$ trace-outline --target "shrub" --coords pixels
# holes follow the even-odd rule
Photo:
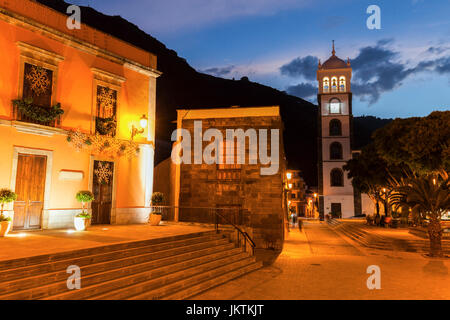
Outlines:
[[[83,213],[85,212],[81,213],[75,216],[77,217],[87,219],[91,219],[91,215],[88,213]]]
[[[160,192],[154,192],[152,195],[151,201],[152,205],[156,206],[161,205],[164,203],[165,199],[164,194]]]
[[[76,195],[77,202],[78,201],[82,203],[88,203],[93,201],[94,200],[95,200],[93,193],[89,191],[79,191]]]
[[[1,212],[1,216],[3,216],[4,206],[5,203],[9,203],[15,201],[17,198],[17,194],[12,191],[9,189],[0,189],[0,198]],[[1,220],[4,221],[11,221],[9,220]]]
[[[87,215],[87,214],[84,207],[85,205],[85,203],[87,203],[91,202],[95,200],[93,193],[89,191],[83,190],[84,191],[79,191],[76,195],[77,202],[78,201],[82,203],[82,212],[81,214]],[[80,216],[79,214],[78,216]]]

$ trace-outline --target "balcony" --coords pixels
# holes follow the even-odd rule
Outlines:
[[[53,127],[59,127],[61,123],[61,116],[64,112],[61,108],[59,102],[57,105],[49,107],[45,107],[33,104],[32,101],[22,100],[13,100],[13,119],[16,121],[30,123],[44,126]]]

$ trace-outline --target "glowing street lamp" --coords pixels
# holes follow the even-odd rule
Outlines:
[[[131,140],[133,140],[136,135],[144,133],[145,128],[147,128],[148,123],[148,119],[144,113],[141,118],[139,122],[139,124],[141,128],[139,129],[132,125]]]
[[[288,180],[290,180],[292,177],[292,173],[287,173],[286,175]]]

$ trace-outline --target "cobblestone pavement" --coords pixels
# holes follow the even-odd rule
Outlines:
[[[370,249],[359,246],[354,242],[332,230],[326,223],[314,222],[305,222],[303,233],[295,229],[289,233],[282,252],[273,264],[257,271],[205,292],[192,298],[210,300],[220,299],[231,300],[236,299],[261,300],[284,299],[292,300],[315,299],[450,299],[450,259],[429,259],[420,254]],[[369,265],[378,265],[381,270],[381,290],[369,290],[366,285],[369,275],[366,271]]]

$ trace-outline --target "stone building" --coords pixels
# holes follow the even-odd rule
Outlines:
[[[301,175],[301,170],[287,170],[286,173],[287,184],[286,182],[287,190],[287,198],[288,202],[289,214],[294,213],[299,217],[303,217],[307,216],[307,212],[306,189],[306,185]]]
[[[243,227],[259,247],[270,247],[281,248],[283,241],[286,212],[284,194],[285,163],[282,136],[282,122],[279,112],[279,107],[232,107],[230,108],[178,110],[177,129],[186,129],[195,140],[196,126],[201,121],[200,133],[204,135],[208,129],[216,129],[222,133],[225,142],[217,144],[222,151],[222,155],[217,154],[217,159],[221,158],[223,163],[206,164],[204,160],[200,163],[195,163],[194,154],[191,155],[191,164],[184,163],[174,164],[172,159],[168,159],[157,166],[155,170],[155,191],[165,192],[168,196],[170,205],[176,207],[172,218],[176,221],[212,222],[211,210],[216,208],[232,222]],[[279,154],[272,161],[271,166],[276,167],[276,172],[266,175],[262,173],[262,169],[270,165],[262,165],[260,157],[251,153],[258,143],[258,150],[270,155]],[[241,129],[249,135],[245,138],[245,148],[236,138],[232,148],[225,139],[227,130]],[[261,130],[267,130],[268,136],[267,148],[261,144]],[[238,157],[244,152],[245,163],[238,163]],[[252,140],[248,130],[255,130],[256,139]],[[277,141],[271,135],[271,130],[278,130]],[[203,141],[199,143],[206,151],[207,141]],[[275,141],[277,150],[272,148]],[[172,177],[169,183],[167,177]]]

